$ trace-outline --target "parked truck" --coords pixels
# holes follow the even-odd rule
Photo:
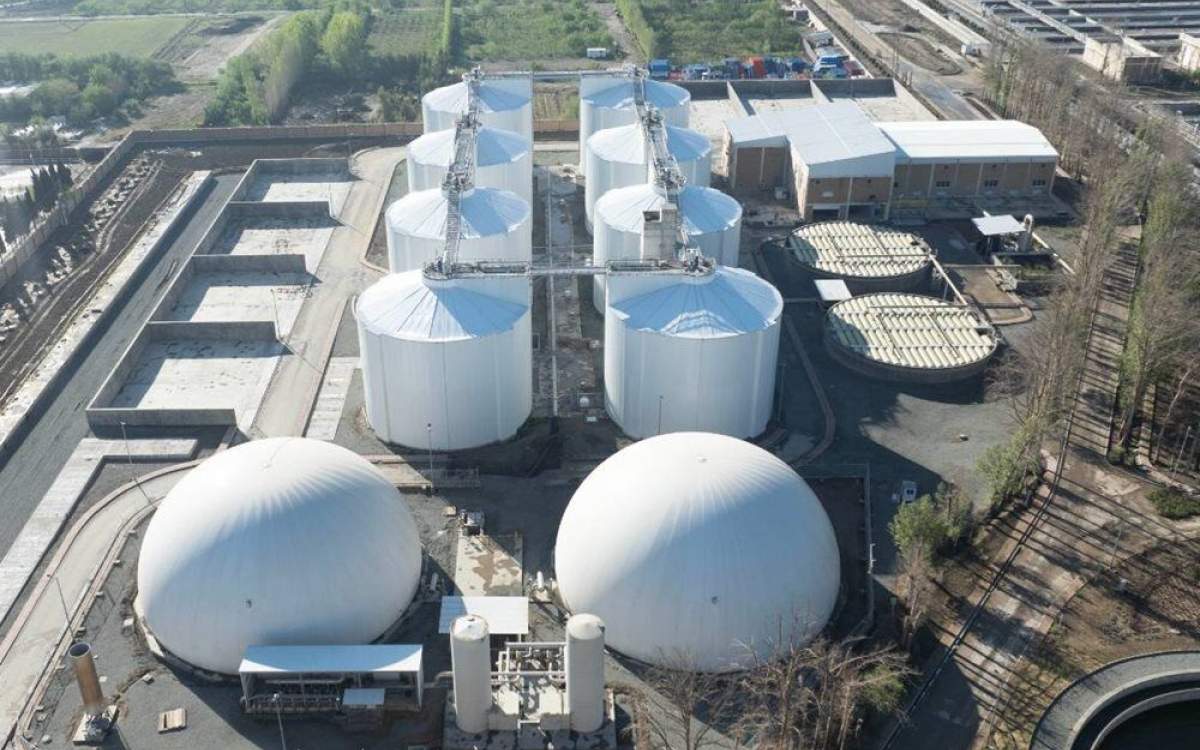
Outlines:
[[[661,80],[667,80],[670,76],[670,64],[668,59],[662,58],[650,60],[648,67],[649,74],[652,79]]]

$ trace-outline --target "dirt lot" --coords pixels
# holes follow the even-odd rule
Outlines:
[[[272,16],[256,14],[193,22],[187,35],[174,39],[156,53],[155,57],[172,64],[182,81],[210,81],[216,78],[220,70],[229,59],[244,52],[264,34],[276,27],[286,18],[288,14],[277,14]]]

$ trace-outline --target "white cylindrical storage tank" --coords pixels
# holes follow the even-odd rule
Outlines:
[[[834,609],[841,581],[838,542],[821,502],[801,477],[779,458],[750,443],[721,435],[681,432],[636,442],[603,461],[579,486],[562,517],[556,541],[555,564],[559,592],[570,611],[592,613],[604,620],[606,645],[633,658],[672,668],[684,666],[703,671],[726,671],[750,666],[756,658],[771,658],[782,639],[800,645],[823,630]]]
[[[616,424],[630,437],[641,438],[670,432],[699,430],[744,438],[754,437],[765,431],[773,407],[783,301],[775,287],[748,270],[719,267],[701,272],[616,272],[609,277],[608,305],[605,316],[604,378],[606,409]]]
[[[512,437],[530,415],[532,402],[531,283],[527,275],[495,274],[437,278],[418,270],[385,276],[357,298],[356,312],[368,423],[383,441],[419,449],[454,450],[476,447]]]
[[[649,147],[642,124],[636,121],[629,125],[598,131],[589,138],[586,145],[587,177],[585,185],[585,205],[587,225],[590,230],[594,219],[594,207],[597,200],[610,190],[649,182]],[[667,125],[667,147],[677,162],[688,185],[709,187],[711,178],[711,141],[701,133],[685,128]]]
[[[485,619],[477,615],[466,615],[454,620],[450,634],[453,682],[453,693],[457,728],[461,731],[474,734],[486,732],[488,728],[488,716],[492,703],[490,646],[488,625]]]
[[[587,176],[586,145],[592,134],[601,130],[634,123],[637,117],[635,98],[635,81],[628,75],[611,76],[605,75],[581,76],[580,87],[580,171]],[[655,80],[644,79],[645,102],[661,112],[666,123],[687,128],[689,121],[691,96],[687,90],[674,84]]]
[[[533,141],[533,99],[532,78],[528,76],[484,78],[478,82],[478,112],[484,125],[517,133],[529,141]],[[425,133],[455,128],[456,119],[468,111],[468,83],[464,81],[429,91],[422,98],[422,113]]]
[[[511,191],[485,187],[476,187],[462,192],[460,206],[460,241],[457,258],[461,262],[488,261],[506,261],[529,262],[532,257],[532,229],[530,204]],[[449,203],[442,189],[438,188],[408,194],[391,204],[385,214],[387,244],[390,270],[395,273],[419,269],[440,256],[444,251]]]
[[[187,473],[169,492],[148,525],[138,559],[138,614],[162,647],[187,663],[212,672],[235,675],[248,645],[368,644],[388,630],[409,606],[420,580],[422,557],[418,528],[397,489],[366,459],[332,443],[302,438],[269,438],[245,443],[215,454]]]
[[[595,207],[595,221],[593,231],[593,263],[599,267],[613,260],[635,260],[641,257],[642,236],[646,212],[660,210],[666,203],[666,192],[654,184],[641,184],[609,191],[598,200]],[[737,267],[740,245],[742,208],[737,201],[718,190],[708,187],[686,186],[679,193],[679,209],[682,215],[684,228],[695,247],[721,265]],[[605,278],[596,276],[594,286],[593,301],[598,311],[604,312]]]
[[[476,135],[475,185],[511,191],[532,205],[532,144],[518,133],[481,126]],[[411,192],[440,188],[455,154],[455,129],[448,129],[425,134],[409,144],[406,151],[408,185]]]
[[[567,622],[565,629],[565,651],[566,697],[571,729],[578,732],[593,732],[599,730],[604,721],[604,624],[598,617],[588,614],[574,614]]]

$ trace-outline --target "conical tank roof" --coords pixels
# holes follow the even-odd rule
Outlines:
[[[685,231],[691,235],[717,233],[731,228],[740,222],[742,213],[740,203],[715,188],[688,185],[679,192],[679,209],[683,218]],[[639,232],[643,229],[645,212],[660,209],[666,202],[666,193],[653,184],[641,184],[609,191],[596,202],[596,211],[611,227],[630,232]]]
[[[644,80],[645,102],[659,109],[668,109],[682,106],[690,103],[691,95],[687,90],[674,84],[653,80]],[[594,106],[610,108],[628,109],[635,107],[635,85],[630,79],[616,81],[613,85],[585,95],[584,98]]]
[[[478,107],[480,112],[504,112],[518,109],[530,103],[531,97],[517,90],[512,86],[506,86],[504,81],[490,81],[486,80],[478,82]],[[422,99],[424,104],[440,111],[455,112],[466,112],[468,107],[468,86],[466,82],[460,82],[435,89],[425,94]]]
[[[476,187],[462,194],[460,203],[461,235],[463,239],[501,235],[511,232],[530,218],[530,207],[521,197],[509,191],[483,187]],[[387,225],[395,231],[427,239],[443,239],[446,234],[448,200],[441,189],[431,189],[411,193],[396,201],[386,210]]]
[[[673,283],[643,294],[623,299],[611,307],[623,317],[626,325],[634,329],[683,338],[710,338],[739,335],[764,330],[776,324],[783,312],[783,299],[776,288],[750,271],[719,266],[712,273],[701,276],[683,276]]]
[[[588,146],[599,156],[607,160],[635,164],[646,163],[646,143],[645,134],[641,122],[598,131],[588,138]],[[671,154],[680,162],[689,162],[709,158],[712,150],[711,141],[704,135],[688,128],[667,125],[667,146]]]
[[[481,338],[510,330],[528,309],[526,305],[498,297],[476,288],[469,278],[428,279],[421,269],[389,275],[372,285],[357,299],[356,314],[361,325],[377,334],[410,340],[444,342]]]
[[[511,131],[484,126],[479,129],[476,139],[476,167],[486,167],[515,162],[530,152],[530,144],[522,135]],[[455,155],[455,129],[431,132],[423,135],[410,143],[407,148],[407,156],[413,161],[445,167],[449,167]]]

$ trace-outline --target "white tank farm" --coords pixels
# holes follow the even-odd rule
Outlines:
[[[476,135],[475,185],[511,191],[532,205],[532,144],[522,136],[514,132],[481,126]],[[440,188],[454,158],[455,148],[455,129],[426,133],[409,144],[406,150],[407,175],[409,192]]]
[[[563,515],[556,539],[555,566],[559,592],[571,613],[592,613],[604,621],[606,645],[628,656],[654,664],[678,668],[677,656],[688,660],[688,668],[713,672],[745,668],[757,658],[770,658],[781,638],[800,645],[822,631],[832,614],[840,586],[840,558],[835,532],[818,498],[801,477],[780,459],[752,444],[731,437],[704,433],[678,432],[639,441],[610,456],[581,483]]]
[[[585,185],[585,205],[587,225],[592,228],[595,202],[610,190],[648,182],[650,178],[650,146],[645,137],[643,126],[639,121],[629,125],[598,131],[589,138],[586,145],[587,178]],[[687,185],[709,187],[711,178],[711,142],[705,135],[686,128],[666,125],[667,147],[677,162]]]
[[[635,103],[635,81],[629,76],[582,76],[580,83],[580,169],[582,174],[587,175],[586,146],[588,139],[598,131],[634,123],[637,119],[637,111]],[[688,127],[691,97],[688,91],[677,85],[660,81],[645,79],[644,83],[645,91],[645,102],[659,110],[667,124],[683,127]]]
[[[532,256],[532,229],[530,204],[513,192],[487,187],[477,187],[462,192],[460,203],[460,238],[458,262],[492,261],[529,262]],[[444,251],[449,203],[442,188],[437,188],[408,194],[391,204],[385,214],[389,267],[393,273],[419,269],[440,256]]]
[[[641,259],[642,236],[646,213],[662,209],[667,203],[667,192],[653,184],[647,183],[609,191],[596,202],[593,232],[593,263],[600,267],[610,261]],[[737,267],[740,244],[742,211],[740,203],[715,188],[688,185],[679,192],[679,206],[685,230],[693,246],[719,264]],[[605,308],[605,280],[597,275],[593,289],[593,301],[597,310],[603,313]]]
[[[356,312],[368,423],[383,441],[418,449],[455,450],[471,448],[511,438],[530,415],[532,402],[531,282],[524,274],[475,275],[440,278],[418,270],[387,276],[368,288],[357,300]]]
[[[702,271],[652,272],[616,272],[609,276],[608,305],[605,315],[604,376],[606,410],[626,435],[637,438],[678,431],[705,431],[746,438],[762,434],[772,414],[783,300],[776,288],[748,270],[710,266]]]
[[[532,78],[528,76],[485,78],[478,82],[478,110],[482,123],[487,126],[515,132],[532,143],[533,137],[533,97]],[[427,92],[422,98],[422,113],[425,133],[454,128],[457,119],[468,110],[468,83],[463,81]]]
[[[302,438],[269,438],[245,443],[217,453],[189,471],[168,493],[147,527],[137,563],[138,613],[161,646],[190,665],[216,673],[236,674],[246,648],[251,645],[368,644],[388,630],[401,616],[413,598],[420,579],[422,556],[417,526],[397,489],[366,459],[332,443]]]

